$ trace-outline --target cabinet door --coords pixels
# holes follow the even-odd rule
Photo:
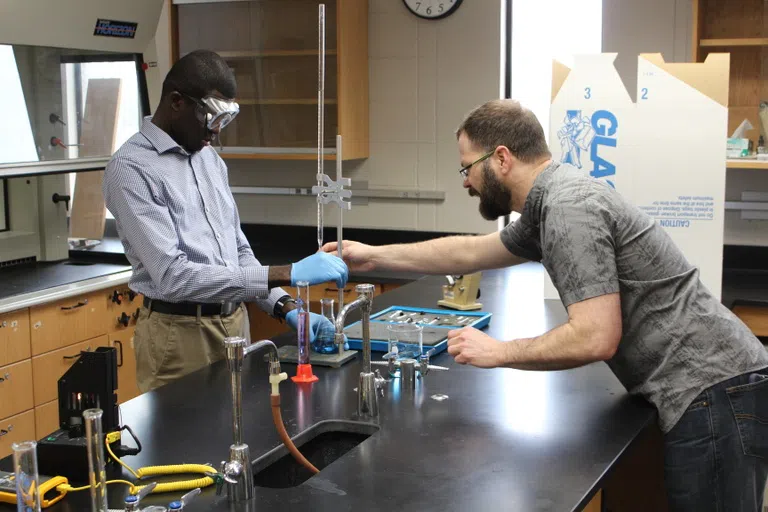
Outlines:
[[[136,361],[134,345],[134,327],[118,333],[109,334],[109,345],[117,348],[118,354],[118,390],[117,388],[118,402],[121,404],[139,395],[140,392],[137,386],[136,373]]]
[[[58,398],[58,380],[74,363],[81,351],[91,351],[100,346],[108,346],[109,342],[108,337],[104,335],[90,340],[32,358],[34,400],[35,406],[44,404]]]
[[[19,442],[36,440],[35,429],[35,420],[34,411],[31,410],[20,414],[0,420],[0,458],[4,458],[12,453],[11,444]]]
[[[3,314],[0,314],[0,366],[10,364],[30,357],[31,352],[30,343],[30,335],[29,312],[28,308]]]
[[[34,409],[35,415],[35,425],[36,435],[38,439],[42,438],[60,429],[59,420],[58,399],[37,407]]]
[[[33,407],[32,368],[30,359],[0,368],[0,417],[6,417],[18,414]]]
[[[239,114],[221,133],[222,156],[276,158],[315,159],[317,150],[318,72],[318,1],[286,1],[253,2],[231,1],[179,4],[172,11],[178,30],[178,54],[182,56],[197,48],[207,48],[216,52],[226,60],[236,76]],[[342,68],[337,57],[337,1],[325,1],[325,116],[324,147],[335,148],[339,124],[338,70]],[[364,100],[365,118],[364,128],[367,132],[368,86],[364,90],[360,85],[348,93],[351,98]],[[356,68],[368,78],[367,50],[364,63],[345,62],[344,72]],[[365,39],[352,44],[367,45],[367,18],[362,28]],[[214,26],[227,27],[227,30],[209,30]]]
[[[78,296],[30,308],[31,338],[32,356],[41,354],[106,334],[106,295],[104,291],[98,291],[90,294]]]

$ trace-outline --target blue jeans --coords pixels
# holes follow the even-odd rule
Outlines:
[[[711,387],[699,395],[664,439],[665,481],[671,512],[761,512],[768,470],[768,368],[757,372],[738,376]]]

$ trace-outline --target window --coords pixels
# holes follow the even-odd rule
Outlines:
[[[0,163],[12,163],[38,161],[38,157],[20,77],[13,46],[7,45],[0,45],[0,104],[3,110],[5,122],[0,123]],[[5,191],[1,194],[5,197]]]
[[[551,99],[552,61],[557,60],[569,66],[573,66],[573,55],[601,53],[602,49],[602,0],[510,0],[512,5],[510,48],[510,90],[511,98],[518,100],[535,114],[544,129],[545,136],[549,141],[549,115]],[[514,221],[520,216],[513,213],[510,220]]]
[[[65,92],[64,97],[69,140],[79,140],[79,133],[82,121],[90,114],[86,112],[88,88],[92,80],[109,79],[116,79],[120,81],[117,109],[115,120],[115,134],[112,151],[118,149],[126,140],[139,131],[142,113],[135,62],[133,60],[115,61],[113,56],[90,56],[86,59],[81,58],[66,58],[68,62],[62,63],[62,77]],[[80,146],[72,145],[67,148],[69,159],[81,156]],[[70,196],[74,198],[74,190],[78,173],[69,173]],[[107,218],[114,218],[107,209]]]

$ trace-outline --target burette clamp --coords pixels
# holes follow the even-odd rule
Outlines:
[[[332,202],[336,204],[341,208],[348,210],[352,209],[349,200],[352,195],[352,191],[344,187],[351,187],[351,179],[347,178],[341,178],[337,181],[332,180],[327,174],[321,174],[323,185],[316,185],[312,187],[312,193],[317,195],[319,201],[323,204],[329,204]]]

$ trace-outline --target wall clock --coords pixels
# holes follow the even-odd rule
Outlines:
[[[458,8],[463,0],[402,0],[409,11],[419,17],[432,20],[446,17],[454,13]]]

